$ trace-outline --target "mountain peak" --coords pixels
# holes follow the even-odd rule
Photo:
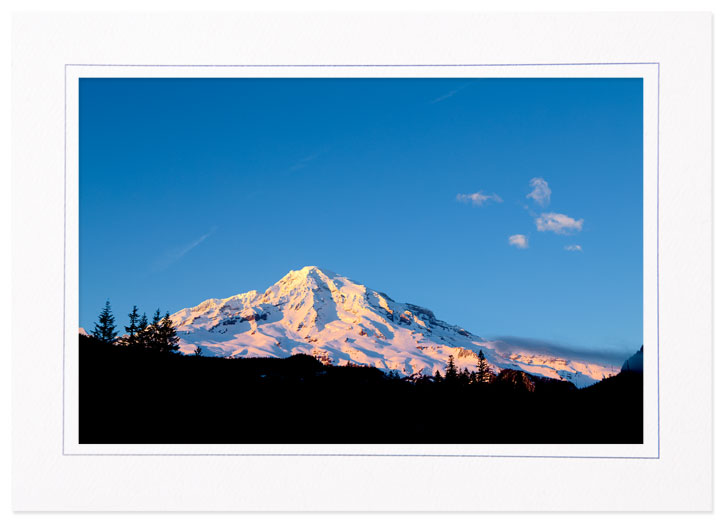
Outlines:
[[[349,363],[399,371],[405,374],[432,374],[437,370],[442,372],[451,354],[461,369],[474,370],[477,366],[477,355],[480,350],[495,370],[511,368],[558,379],[574,373],[584,374],[594,382],[609,372],[598,365],[535,355],[514,355],[504,349],[495,341],[487,341],[459,327],[437,319],[430,310],[404,302],[397,302],[384,293],[376,291],[337,273],[313,265],[289,272],[261,294],[253,291],[222,299],[210,299],[193,308],[186,308],[171,316],[181,340],[181,352],[190,353],[200,346],[205,354],[226,357],[285,357],[299,353],[312,355],[324,362],[341,365]]]
[[[308,265],[310,266],[305,266],[299,270],[293,270],[293,272],[309,273],[313,272],[322,273],[330,273],[334,274],[334,272],[330,272],[329,270],[326,270],[314,265]]]
[[[322,289],[337,289],[336,283],[340,283],[348,280],[332,271],[322,269],[316,266],[306,266],[298,270],[292,270],[265,291],[264,298],[272,302],[277,301],[283,301],[283,297],[287,296],[298,295],[307,291],[314,291]]]
[[[315,266],[306,266],[298,270],[293,270],[289,272],[285,277],[306,277],[310,275],[314,275],[325,278],[330,279],[340,276],[338,274],[332,271]]]

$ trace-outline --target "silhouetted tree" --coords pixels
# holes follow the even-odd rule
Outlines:
[[[445,369],[445,380],[450,383],[454,382],[458,377],[458,372],[454,362],[454,359],[452,355],[449,355],[448,363]]]
[[[104,307],[99,315],[98,321],[95,325],[92,335],[95,338],[108,343],[112,343],[115,341],[117,334],[115,323],[115,319],[111,311],[110,302],[107,299]]]
[[[477,381],[481,383],[489,383],[494,379],[493,373],[489,364],[481,350],[479,350],[478,356],[478,360]]]
[[[169,312],[166,312],[165,316],[160,321],[158,333],[159,333],[159,347],[162,353],[172,353],[179,349],[179,337],[178,337],[171,321]]]
[[[148,348],[154,351],[162,351],[161,323],[162,319],[159,308],[155,312],[148,329]]]
[[[465,384],[467,381],[467,373],[466,369],[458,369],[457,374],[457,379],[456,377],[457,382],[461,384]]]
[[[137,331],[137,342],[139,347],[144,348],[148,348],[150,344],[150,333],[149,324],[145,311],[138,322]]]
[[[439,383],[441,383],[443,380],[442,375],[441,377],[440,371],[436,370],[435,374],[434,375],[434,382]]]
[[[461,375],[462,383],[467,385],[468,384],[475,382],[475,374],[470,372],[469,372],[468,368],[464,369]]]
[[[128,336],[125,340],[125,344],[129,346],[136,346],[138,343],[138,334],[139,328],[138,324],[139,320],[138,310],[136,305],[134,305],[131,313],[128,315],[130,323],[129,326],[123,326]]]
[[[202,353],[202,349],[201,347],[197,345],[194,351],[194,355],[198,357],[200,357]]]

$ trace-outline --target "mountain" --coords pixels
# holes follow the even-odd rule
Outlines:
[[[624,363],[621,368],[621,372],[632,372],[643,373],[643,345],[639,351],[627,359]]]
[[[442,373],[450,354],[460,369],[476,370],[478,352],[482,351],[496,373],[508,368],[540,376],[571,381],[578,387],[589,386],[614,372],[609,364],[592,360],[547,354],[498,341],[485,340],[459,327],[437,319],[431,310],[407,303],[396,302],[383,292],[373,290],[348,278],[314,266],[308,266],[289,273],[262,293],[251,291],[223,299],[209,299],[196,306],[175,313],[170,317],[180,338],[180,352],[192,354],[198,344],[204,354],[223,357],[286,357],[299,353],[313,355],[324,363],[339,365],[369,365],[384,370],[395,370],[404,375]]]

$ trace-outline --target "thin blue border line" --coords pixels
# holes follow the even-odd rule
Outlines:
[[[291,457],[467,457],[489,458],[576,459],[660,459],[661,442],[660,415],[659,341],[660,337],[659,250],[659,219],[660,113],[660,62],[582,62],[580,63],[530,63],[516,64],[512,63],[492,64],[283,64],[245,65],[223,64],[219,65],[207,64],[114,64],[68,63],[64,66],[64,198],[63,309],[63,344],[62,417],[62,456],[232,456]],[[358,67],[505,67],[554,66],[587,66],[590,65],[657,65],[657,127],[656,170],[657,174],[656,193],[657,204],[656,231],[657,239],[656,270],[657,284],[656,288],[657,328],[657,457],[643,456],[561,456],[539,455],[490,455],[428,454],[271,454],[187,453],[142,453],[132,454],[110,453],[65,453],[65,372],[66,348],[65,344],[66,294],[67,190],[67,67],[166,67],[193,68],[208,67],[265,68]]]

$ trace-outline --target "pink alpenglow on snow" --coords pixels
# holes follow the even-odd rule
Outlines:
[[[404,375],[442,373],[450,354],[461,369],[476,370],[478,352],[482,350],[495,372],[510,368],[549,378],[570,380],[580,387],[595,383],[613,372],[610,364],[538,353],[493,340],[485,340],[460,327],[438,320],[431,310],[418,306],[395,301],[384,293],[373,290],[344,276],[313,266],[308,266],[289,273],[263,292],[251,291],[223,299],[209,299],[194,307],[181,310],[170,316],[180,338],[180,351],[191,355],[199,345],[206,355],[225,357],[286,357],[299,353],[314,355],[324,362],[337,365],[354,364],[371,366],[384,370],[395,370]]]

